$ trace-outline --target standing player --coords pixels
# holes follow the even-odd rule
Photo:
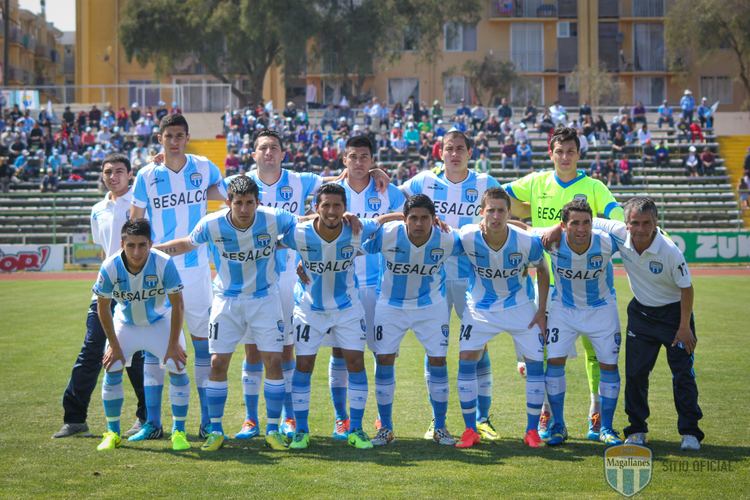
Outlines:
[[[382,426],[371,443],[375,446],[384,446],[394,441],[392,410],[395,388],[394,364],[400,345],[407,330],[411,328],[426,350],[430,375],[428,386],[435,420],[433,440],[440,445],[454,445],[455,441],[447,429],[445,423],[448,404],[449,387],[446,360],[450,313],[445,301],[443,264],[448,258],[463,254],[457,231],[443,232],[433,227],[436,217],[434,203],[425,195],[414,195],[406,200],[403,210],[404,222],[392,222],[385,224],[379,234],[365,244],[366,252],[383,256],[384,265],[379,297],[375,311],[374,346],[377,362],[375,375],[377,404]]]
[[[170,396],[173,417],[172,448],[177,451],[190,449],[184,432],[190,394],[189,379],[184,369],[187,359],[182,331],[183,314],[182,283],[174,262],[165,254],[151,248],[151,227],[146,219],[129,220],[122,226],[122,250],[109,257],[102,265],[93,290],[97,297],[97,310],[109,344],[102,362],[106,370],[102,387],[102,396],[108,429],[97,449],[101,451],[115,449],[121,445],[120,430],[120,415],[123,402],[122,369],[127,366],[135,353],[143,349],[156,358],[161,365],[167,367],[170,373]],[[113,318],[111,304],[113,297],[118,304]]]
[[[163,148],[164,164],[149,164],[137,173],[130,218],[140,218],[146,214],[151,222],[153,240],[158,244],[175,238],[187,236],[206,213],[209,196],[213,199],[225,199],[220,170],[206,158],[185,153],[189,137],[188,124],[183,115],[166,115],[161,121],[158,139]],[[209,420],[205,388],[210,367],[210,355],[208,351],[208,321],[212,295],[210,270],[207,249],[199,249],[173,258],[185,286],[185,317],[195,351],[195,380],[201,404],[201,423],[199,434],[204,439],[208,434]],[[148,420],[141,430],[128,440],[158,439],[162,434],[160,419],[161,399],[164,373],[155,357],[147,355],[145,360],[144,381]]]
[[[93,295],[86,321],[87,330],[83,345],[73,368],[69,382],[63,397],[64,423],[61,429],[52,437],[57,438],[70,436],[80,433],[88,433],[88,427],[86,422],[88,406],[100,372],[106,339],[97,311],[96,295]],[[130,189],[131,165],[126,155],[112,154],[102,161],[102,179],[108,191],[103,200],[92,206],[90,222],[93,241],[101,247],[106,258],[121,250],[121,238],[120,231],[128,216],[132,198],[132,193]],[[138,352],[133,355],[131,366],[126,369],[138,401],[136,414],[137,420],[133,427],[123,434],[128,437],[138,432],[146,419],[145,400],[143,392],[143,352]]]
[[[488,188],[501,186],[494,178],[485,174],[479,174],[467,167],[471,156],[471,147],[468,138],[460,131],[452,129],[443,138],[442,158],[445,165],[444,172],[436,174],[431,171],[424,171],[406,182],[401,188],[407,195],[424,194],[434,201],[438,217],[450,226],[457,229],[479,221],[480,201],[484,193]],[[472,273],[471,264],[465,256],[447,259],[445,266],[446,278],[446,299],[448,307],[455,309],[457,316],[462,319],[466,305],[466,293]],[[477,426],[483,437],[492,440],[498,439],[497,433],[489,420],[492,391],[492,374],[489,353],[485,350],[478,364],[479,398]],[[429,365],[425,359],[425,379],[429,387]],[[425,434],[425,439],[432,439],[433,423]]]
[[[549,250],[553,271],[557,279],[549,309],[547,336],[548,357],[545,378],[546,389],[554,421],[547,444],[553,446],[562,444],[568,436],[564,418],[565,380],[565,364],[567,356],[579,335],[586,335],[593,345],[599,364],[601,375],[598,389],[601,399],[601,428],[598,440],[608,445],[622,444],[621,440],[613,428],[613,419],[620,388],[620,379],[617,363],[621,340],[619,320],[613,283],[611,255],[619,249],[616,241],[607,233],[592,229],[592,210],[588,203],[580,198],[565,204],[561,216],[563,233],[559,245]]]
[[[554,131],[549,144],[549,155],[554,165],[554,170],[534,172],[503,186],[512,199],[512,211],[517,216],[530,213],[533,228],[541,228],[555,226],[560,222],[562,207],[573,199],[582,199],[588,202],[594,213],[619,221],[623,221],[623,212],[611,193],[601,181],[589,177],[581,170],[576,169],[580,155],[580,142],[575,129],[561,127]],[[588,439],[598,440],[601,423],[600,412],[600,402],[598,393],[599,379],[598,363],[592,345],[585,336],[582,340],[586,358],[586,369],[591,397],[588,426]],[[540,430],[543,437],[548,437],[549,412],[545,407],[540,420]],[[551,282],[554,286],[554,275]]]
[[[526,383],[527,425],[523,442],[534,449],[542,444],[537,430],[544,394],[543,341],[546,325],[545,306],[535,307],[533,285],[526,272],[530,264],[536,268],[539,292],[539,303],[545,305],[549,288],[549,275],[540,238],[507,224],[510,214],[510,196],[501,188],[490,188],[483,195],[481,205],[482,225],[466,225],[460,231],[462,245],[471,262],[475,274],[468,296],[467,311],[463,318],[459,337],[460,355],[458,378],[458,391],[466,428],[456,447],[468,449],[481,441],[476,427],[477,383],[477,363],[486,344],[500,332],[506,331],[511,334],[517,352],[522,354],[528,370]]]
[[[209,350],[212,355],[207,392],[211,422],[211,432],[202,448],[206,451],[217,451],[225,440],[222,420],[228,392],[227,374],[232,355],[238,343],[251,341],[259,347],[266,371],[264,390],[267,411],[266,446],[278,450],[286,449],[284,439],[278,429],[284,397],[284,384],[281,365],[281,354],[286,336],[277,282],[275,251],[278,238],[292,228],[297,221],[294,215],[282,210],[258,206],[258,185],[247,176],[235,176],[228,186],[227,208],[208,215],[201,220],[189,236],[160,245],[160,249],[171,255],[186,253],[205,243],[209,244],[217,272],[214,297],[210,316]]]

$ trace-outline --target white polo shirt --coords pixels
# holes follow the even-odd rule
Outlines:
[[[104,198],[93,206],[91,211],[90,222],[91,230],[94,243],[100,245],[108,258],[121,249],[121,228],[128,219],[130,209],[132,202],[132,189],[122,196],[113,201],[111,198],[111,192],[107,193]]]
[[[607,232],[616,240],[633,294],[638,302],[648,307],[658,307],[681,301],[681,289],[691,287],[691,282],[690,272],[683,255],[674,242],[658,231],[651,245],[640,254],[635,250],[625,223],[606,219],[594,218],[593,227]]]

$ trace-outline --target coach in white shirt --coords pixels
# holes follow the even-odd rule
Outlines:
[[[686,450],[698,450],[704,434],[697,425],[703,414],[698,404],[698,392],[693,369],[694,360],[693,355],[697,342],[692,313],[694,293],[689,270],[680,249],[657,228],[658,213],[654,200],[644,197],[637,197],[628,201],[624,206],[626,223],[600,219],[595,220],[594,227],[608,231],[617,241],[634,297],[628,306],[628,322],[627,326],[625,408],[630,424],[624,431],[627,443],[645,445],[647,431],[649,375],[655,364],[661,345],[665,346],[672,375],[675,404],[678,414],[678,430],[682,437],[681,449]]]

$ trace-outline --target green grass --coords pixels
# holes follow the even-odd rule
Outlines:
[[[569,362],[566,415],[572,439],[563,448],[530,450],[519,442],[525,426],[524,382],[516,373],[511,339],[505,334],[491,344],[494,375],[493,419],[503,439],[468,450],[446,449],[421,439],[430,416],[422,374],[423,351],[411,335],[406,338],[397,365],[397,388],[394,408],[397,442],[385,449],[358,451],[330,439],[332,409],[327,389],[327,348],[322,351],[314,377],[311,414],[312,448],[302,453],[272,452],[263,448],[260,438],[246,443],[231,442],[217,454],[200,453],[196,434],[199,411],[194,393],[187,427],[195,448],[180,454],[171,451],[168,440],[125,445],[114,453],[96,453],[97,438],[49,439],[62,422],[61,396],[83,337],[90,284],[85,282],[0,281],[2,332],[0,336],[0,378],[3,387],[0,408],[0,496],[4,498],[26,497],[208,497],[392,497],[433,498],[514,497],[614,497],[603,477],[602,446],[583,440],[588,403],[587,386],[581,358]],[[655,459],[652,483],[641,494],[647,497],[689,497],[698,498],[745,495],[750,491],[750,463],[747,368],[747,315],[743,305],[750,280],[742,277],[695,277],[698,344],[696,368],[706,439],[699,455],[680,452],[669,372],[663,352],[651,377],[650,439]],[[238,355],[230,370],[230,394],[224,421],[230,433],[236,432],[244,415],[239,381],[240,359]],[[448,364],[452,383],[448,422],[455,435],[463,429],[455,388],[456,344],[453,340]],[[96,434],[105,429],[99,387],[92,396],[89,423]],[[695,458],[728,461],[731,471],[716,472],[694,471]],[[134,397],[127,383],[122,425],[129,426],[134,416]],[[365,419],[369,426],[375,415],[374,381],[368,355],[370,394]],[[621,318],[631,294],[624,279],[618,278]],[[621,397],[614,422],[619,430],[627,423]],[[169,421],[166,390],[164,420]]]

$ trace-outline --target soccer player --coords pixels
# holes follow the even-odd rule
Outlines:
[[[443,265],[447,258],[464,254],[456,230],[444,233],[433,227],[436,217],[434,204],[427,195],[419,194],[408,198],[403,209],[404,221],[386,223],[376,237],[365,243],[365,250],[369,253],[383,256],[384,264],[380,293],[375,311],[374,346],[377,362],[375,375],[377,404],[382,426],[372,441],[373,446],[384,446],[394,441],[392,410],[395,388],[394,364],[401,343],[408,329],[412,329],[426,351],[430,375],[428,388],[435,418],[433,440],[440,445],[454,445],[455,441],[445,425],[449,391],[446,358],[449,330],[450,310],[446,305],[444,294],[445,275]]]
[[[122,249],[104,261],[93,289],[97,297],[97,309],[108,344],[103,360],[105,372],[101,393],[108,428],[96,450],[102,451],[115,449],[121,445],[120,428],[120,415],[123,402],[122,368],[129,365],[135,352],[145,350],[170,371],[170,398],[172,406],[173,426],[171,438],[173,450],[179,451],[191,448],[184,432],[190,394],[189,379],[184,369],[187,359],[182,331],[183,313],[182,282],[174,262],[165,254],[152,248],[150,223],[144,219],[128,220],[122,227]],[[117,303],[113,317],[111,303],[113,298]]]
[[[153,241],[160,243],[188,235],[207,212],[207,202],[209,198],[222,200],[226,198],[218,167],[204,157],[184,153],[190,137],[186,119],[181,115],[167,115],[161,120],[158,139],[163,148],[164,164],[151,163],[138,172],[135,183],[131,213],[132,219],[148,216],[151,223]],[[175,257],[174,261],[185,286],[185,317],[195,351],[195,380],[201,405],[201,423],[198,435],[205,439],[209,432],[209,420],[205,388],[210,368],[210,355],[208,349],[208,321],[212,295],[210,270],[207,249],[197,249],[184,255]],[[152,356],[146,355],[144,370],[144,388],[147,410],[147,420],[140,432],[128,439],[134,441],[160,438],[162,434],[160,413],[164,372],[159,366],[158,360]]]
[[[106,339],[97,311],[96,295],[93,295],[86,321],[86,334],[83,345],[72,370],[70,379],[63,396],[64,420],[63,427],[52,437],[60,438],[88,432],[87,417],[88,406],[101,369]],[[131,165],[126,155],[112,154],[104,159],[102,166],[102,179],[108,191],[104,198],[92,207],[90,222],[93,241],[101,247],[106,258],[121,250],[121,239],[120,230],[127,219],[132,199],[130,184],[132,178]],[[126,369],[137,398],[136,423],[123,435],[130,436],[139,431],[146,418],[145,404],[143,392],[143,352],[138,352],[133,355],[131,366]]]
[[[598,391],[601,398],[601,428],[598,440],[608,445],[622,444],[621,440],[613,427],[613,419],[620,388],[620,379],[617,363],[621,340],[619,320],[614,289],[611,257],[618,249],[618,244],[608,233],[592,229],[592,211],[590,205],[582,199],[574,199],[563,207],[561,218],[562,235],[559,245],[549,250],[553,270],[557,283],[553,290],[547,325],[546,341],[548,352],[547,369],[545,375],[545,385],[554,421],[547,444],[553,446],[562,444],[568,436],[564,418],[565,380],[565,363],[572,346],[579,335],[586,335],[593,345],[599,364],[601,375]]]
[[[363,311],[354,283],[354,259],[364,242],[380,229],[380,224],[389,221],[388,216],[380,216],[378,220],[362,219],[362,230],[358,235],[342,221],[346,208],[346,194],[343,186],[329,183],[322,186],[316,194],[316,207],[318,218],[299,224],[281,240],[286,246],[299,252],[306,272],[310,279],[310,285],[298,286],[294,311],[293,329],[297,356],[293,380],[293,396],[297,429],[289,448],[302,450],[310,445],[308,418],[310,403],[310,380],[318,350],[324,335],[330,334],[341,349],[347,364],[350,408],[350,430],[347,443],[359,449],[373,448],[369,438],[362,428],[362,420],[367,399],[368,387],[363,355],[366,342],[366,325]]]
[[[443,138],[442,158],[446,169],[440,174],[425,170],[402,185],[402,190],[409,196],[417,194],[425,194],[434,201],[438,217],[451,227],[458,229],[465,225],[478,222],[481,197],[488,188],[501,186],[494,178],[486,174],[479,174],[467,167],[471,156],[471,144],[465,134],[453,128]],[[471,265],[466,256],[448,259],[445,265],[446,279],[446,299],[448,307],[454,309],[459,319],[463,317],[466,305],[466,292],[472,272]],[[489,420],[492,391],[492,374],[489,353],[485,350],[478,364],[479,400],[477,415],[478,428],[483,437],[492,440],[498,439],[497,433]],[[425,435],[425,439],[432,439],[434,425],[433,421]],[[429,387],[429,364],[425,358],[425,379]]]
[[[537,427],[544,398],[543,337],[546,327],[545,307],[549,286],[549,274],[540,239],[507,223],[510,216],[510,196],[501,188],[489,188],[482,197],[481,205],[482,225],[466,225],[459,232],[464,251],[470,259],[475,275],[468,293],[467,311],[463,318],[459,336],[460,354],[458,377],[458,392],[466,429],[456,447],[469,448],[480,442],[475,419],[477,400],[477,363],[486,344],[500,332],[506,331],[511,334],[517,352],[522,354],[528,371],[526,379],[527,424],[523,442],[534,449],[541,445]],[[537,275],[540,308],[534,305],[534,288],[527,271],[528,266],[535,266]]]
[[[588,177],[583,170],[578,170],[577,165],[580,158],[580,144],[576,129],[561,127],[555,130],[549,141],[549,155],[554,165],[554,170],[549,170],[534,172],[503,186],[511,197],[513,214],[522,217],[529,214],[534,228],[542,228],[556,226],[560,222],[562,207],[573,199],[582,199],[587,201],[595,214],[601,214],[607,218],[623,221],[623,212],[608,189],[601,181]],[[601,426],[600,400],[598,392],[599,378],[598,361],[592,346],[585,336],[582,340],[586,359],[586,369],[591,397],[588,424],[589,429],[587,438],[595,441],[599,439],[599,430]],[[549,425],[549,411],[544,407],[540,420],[540,433],[544,439],[548,437]],[[550,283],[555,284],[554,274]]]
[[[596,219],[593,226],[608,232],[617,243],[634,297],[628,306],[626,363],[625,408],[630,424],[624,431],[627,443],[646,445],[648,428],[646,421],[650,413],[648,402],[649,376],[663,344],[667,352],[667,360],[671,370],[674,399],[678,417],[678,433],[682,435],[681,450],[699,450],[704,434],[697,424],[703,414],[698,404],[698,391],[695,379],[693,353],[697,343],[692,311],[694,293],[689,270],[682,253],[674,243],[657,229],[658,212],[654,201],[645,197],[636,197],[624,204],[626,223]]]

